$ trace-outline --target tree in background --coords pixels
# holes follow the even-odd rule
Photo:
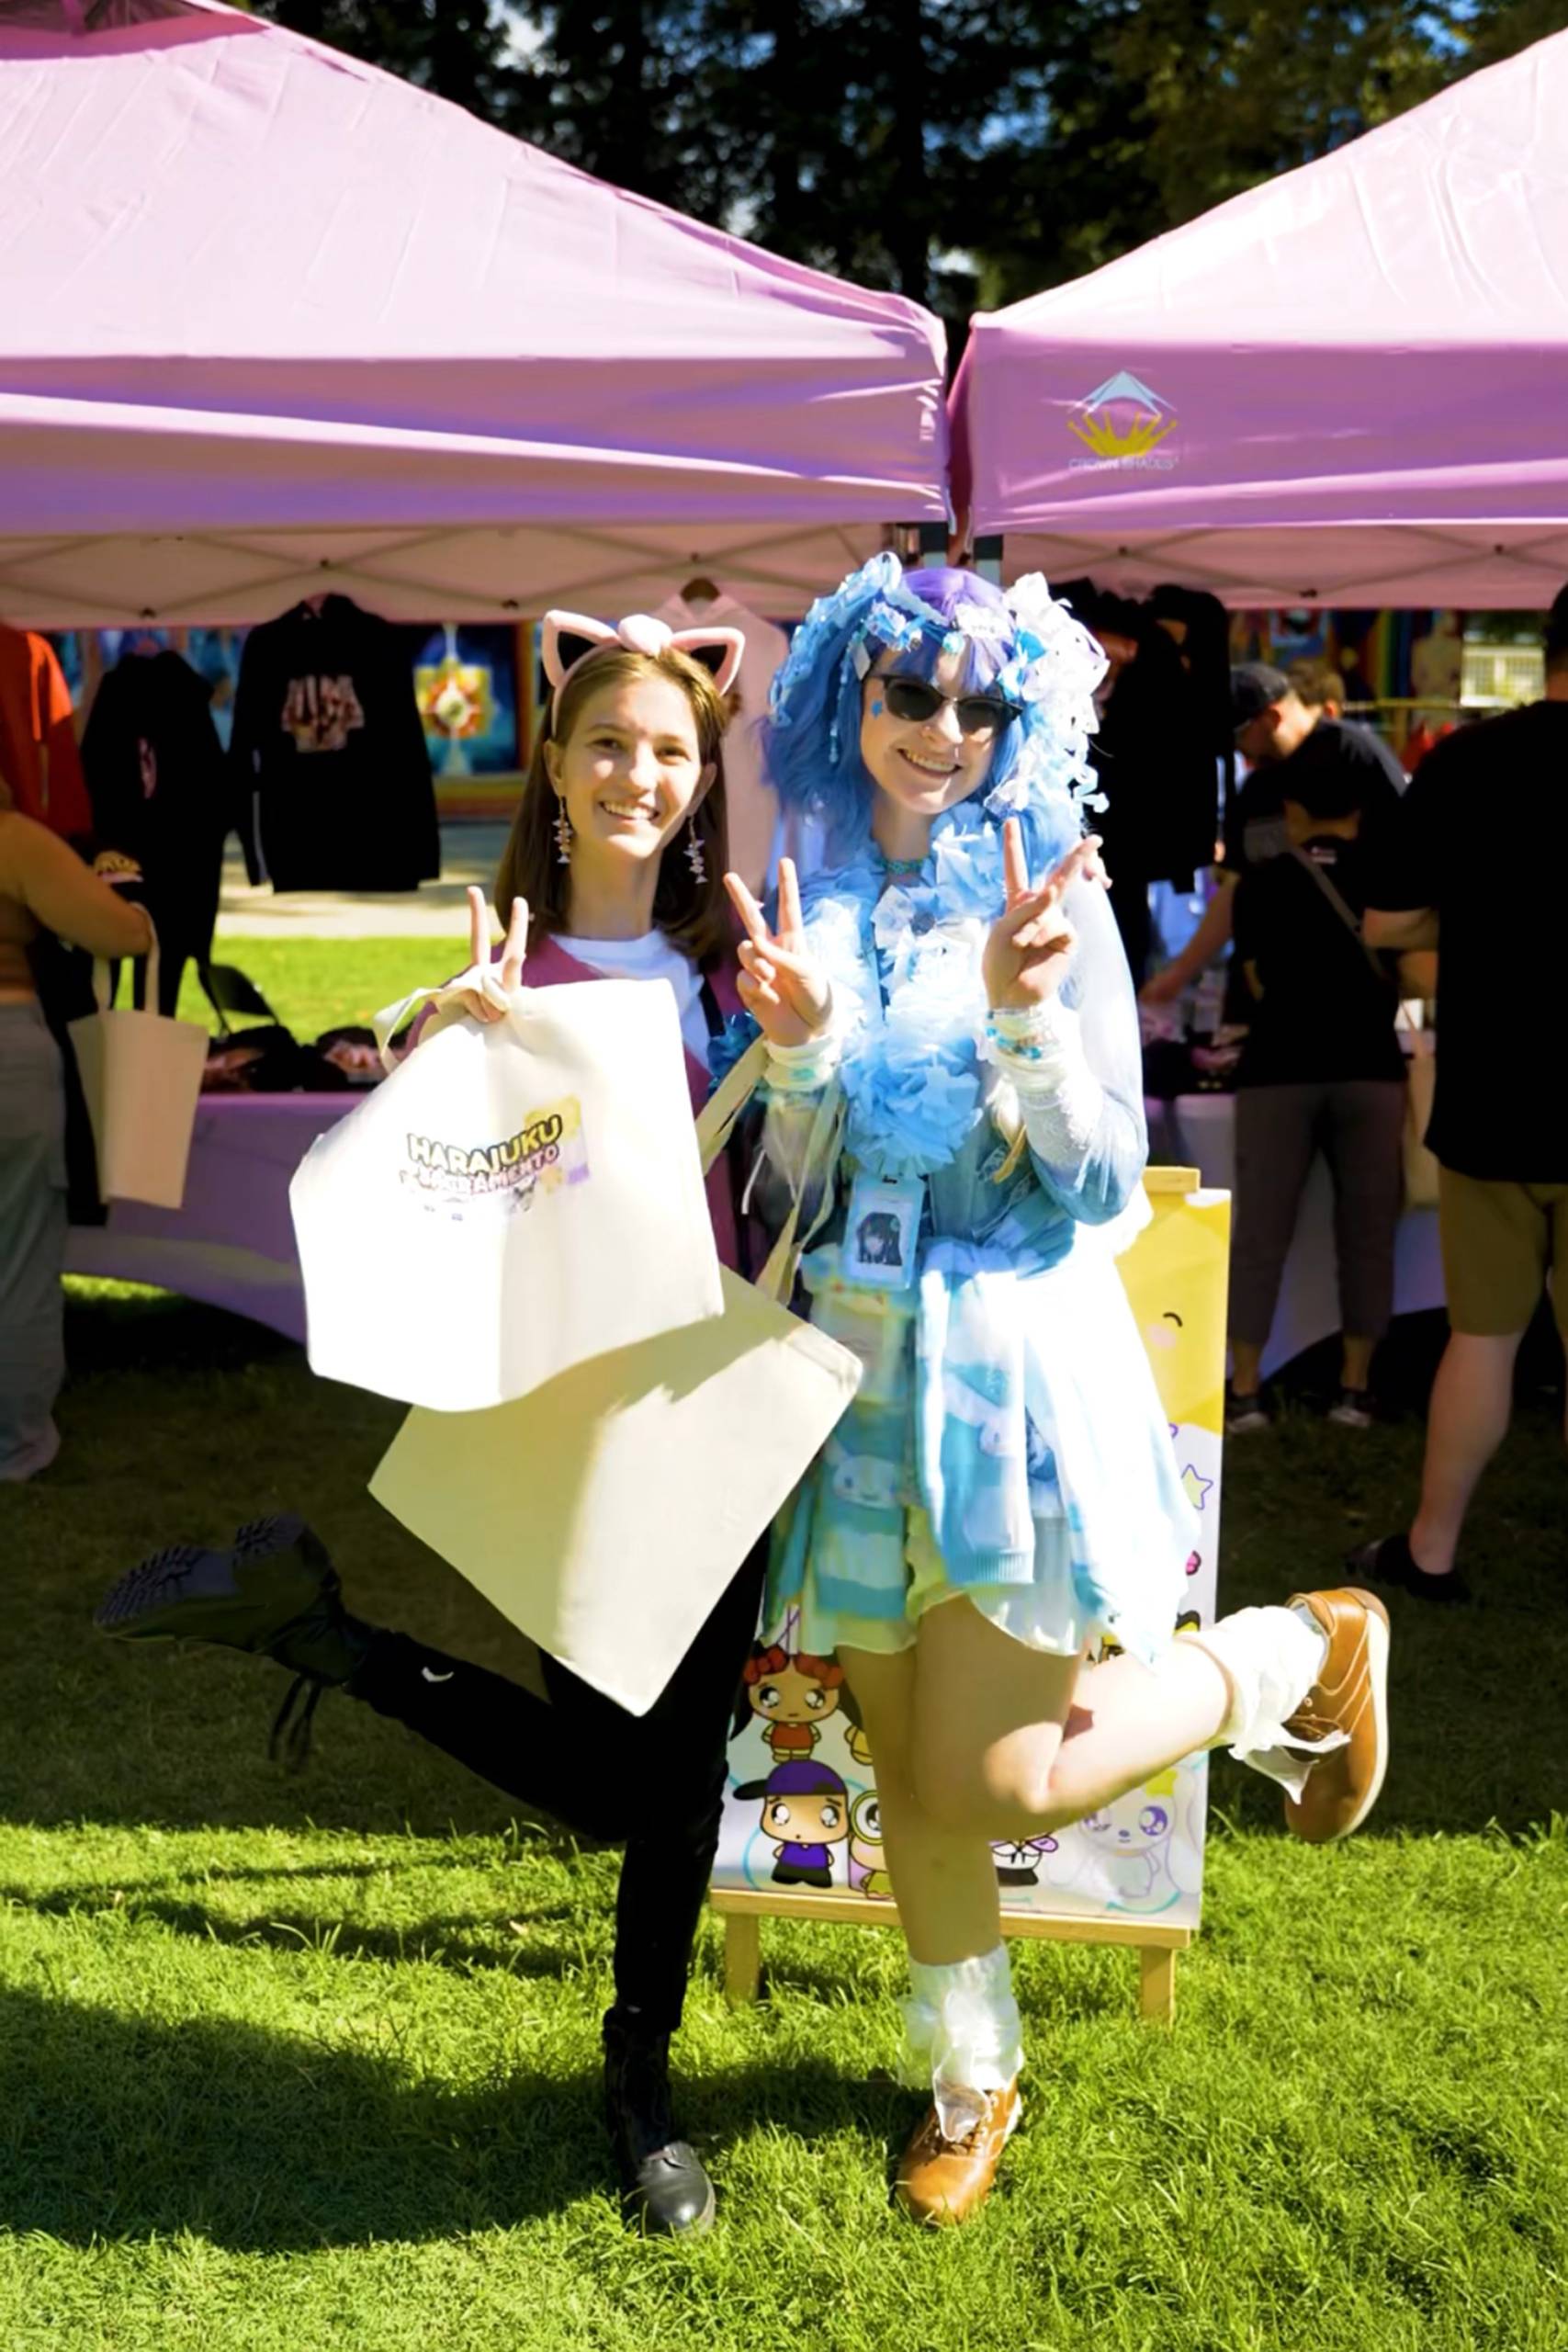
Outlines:
[[[931,303],[958,330],[977,302],[990,308],[1089,270],[1241,191],[1325,153],[1462,75],[1568,25],[1568,0],[1304,0],[1284,16],[1264,0],[558,0],[519,10],[494,0],[253,0],[257,12],[395,72],[608,180],[752,238],[781,254]]]

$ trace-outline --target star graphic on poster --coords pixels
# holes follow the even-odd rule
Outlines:
[[[1206,1497],[1215,1485],[1214,1479],[1202,1477],[1194,1465],[1188,1464],[1181,1473],[1181,1482],[1190,1501],[1195,1510],[1201,1511],[1206,1508]]]

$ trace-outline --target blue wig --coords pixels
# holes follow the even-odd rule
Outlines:
[[[884,552],[812,605],[773,681],[762,741],[768,774],[783,802],[806,809],[825,822],[831,859],[853,857],[866,842],[875,788],[860,755],[862,681],[886,653],[893,673],[930,679],[943,654],[962,655],[961,686],[965,693],[998,693],[1020,711],[998,738],[983,794],[948,814],[967,829],[1016,813],[1032,818],[1030,835],[1063,849],[1081,828],[1080,805],[1095,788],[1087,740],[1094,722],[1092,693],[1106,665],[1099,645],[1033,574],[1008,593],[969,571],[937,567],[904,573],[897,557]]]

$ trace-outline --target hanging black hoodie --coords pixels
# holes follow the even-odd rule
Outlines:
[[[92,804],[95,833],[100,847],[116,849],[137,860],[143,876],[142,898],[157,927],[161,951],[161,1011],[173,1012],[185,959],[209,960],[219,899],[223,842],[231,818],[223,753],[210,711],[212,685],[174,650],[125,654],[99,684],[82,741],[82,760]]]
[[[270,878],[276,890],[404,891],[440,875],[439,842],[432,773],[406,651],[390,625],[335,594],[325,598],[319,613],[306,604],[251,631],[244,644],[236,695],[231,756],[241,837],[252,882]]]

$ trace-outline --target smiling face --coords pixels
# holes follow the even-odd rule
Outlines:
[[[876,789],[902,811],[930,820],[971,797],[987,781],[1002,730],[997,724],[965,733],[957,703],[976,695],[966,684],[967,650],[941,654],[929,682],[945,699],[923,720],[898,717],[886,692],[889,677],[898,677],[894,656],[885,653],[863,685],[860,744],[862,761]],[[998,702],[998,717],[1005,716]]]
[[[655,674],[612,678],[583,700],[565,742],[546,745],[549,782],[563,799],[574,835],[572,856],[595,862],[655,860],[712,783],[716,769],[704,765],[692,701],[675,680]]]

